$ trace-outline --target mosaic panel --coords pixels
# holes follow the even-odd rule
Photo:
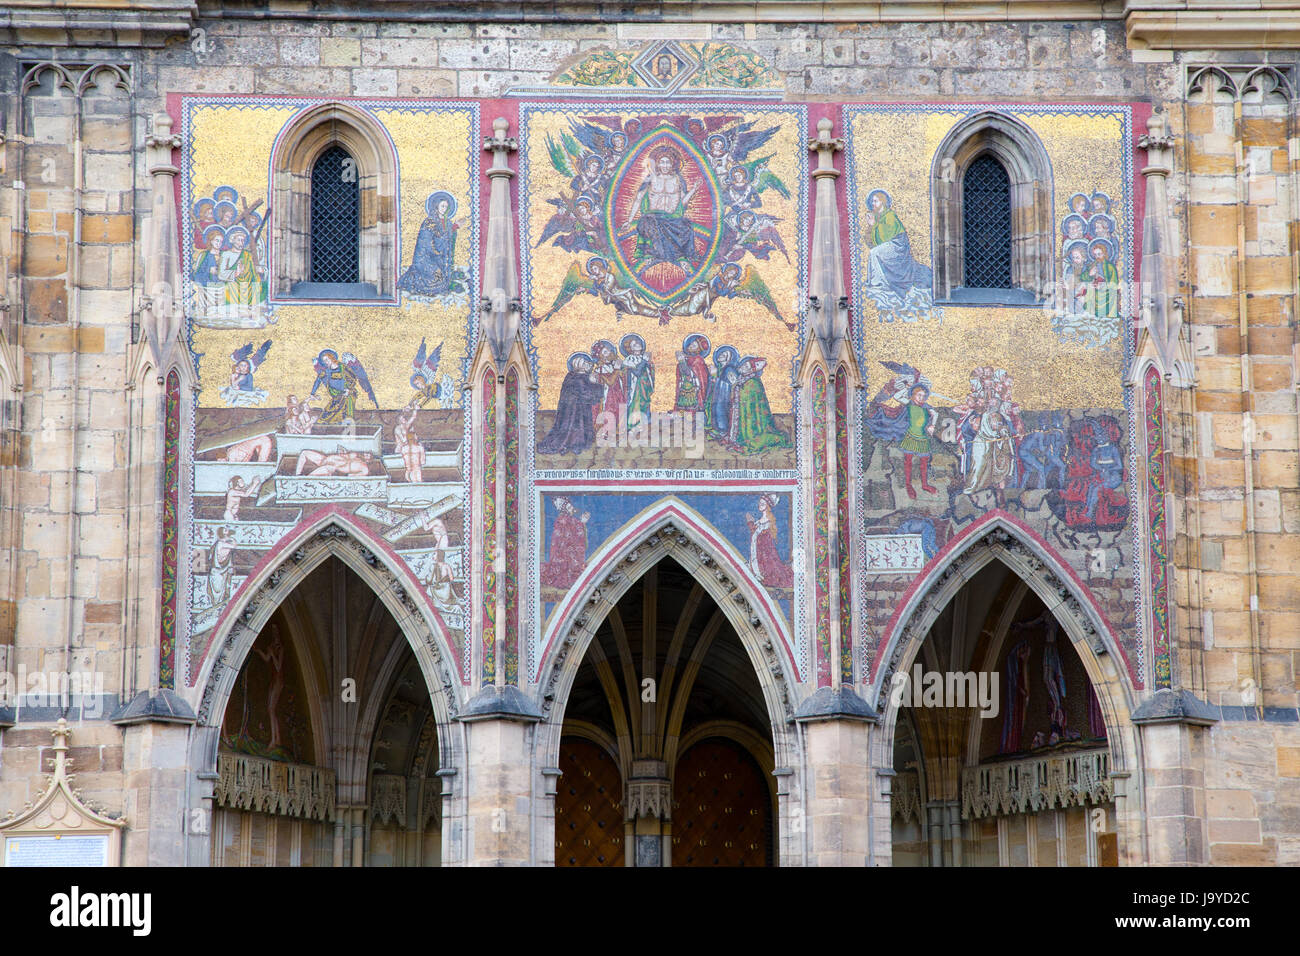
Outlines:
[[[848,139],[848,203],[857,323],[855,335],[867,384],[860,410],[864,441],[860,523],[872,587],[865,603],[867,645],[879,639],[903,592],[952,537],[993,509],[1012,515],[1059,553],[1093,597],[1122,646],[1135,681],[1141,673],[1134,511],[1135,421],[1121,380],[1132,353],[1133,191],[1131,115],[1128,108],[962,106],[848,106],[843,113]],[[1024,306],[934,301],[934,271],[938,240],[932,233],[932,177],[944,175],[936,155],[945,137],[962,120],[983,110],[1009,114],[1032,131],[1050,160],[1053,240],[1053,287],[1039,304]],[[875,669],[874,647],[867,646],[864,662]]]
[[[391,144],[398,186],[394,207],[396,299],[293,302],[268,295],[274,209],[269,208],[273,151],[292,134],[294,119],[320,102],[304,98],[183,98],[182,254],[187,322],[199,372],[194,447],[189,451],[193,482],[188,583],[192,682],[226,606],[277,544],[327,506],[342,505],[421,581],[425,599],[461,660],[467,659],[463,503],[466,494],[466,430],[461,386],[473,333],[477,294],[479,117],[476,103],[355,101]]]

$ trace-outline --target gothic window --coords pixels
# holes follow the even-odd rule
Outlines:
[[[935,301],[965,304],[1033,305],[1042,302],[1051,291],[1054,278],[1051,164],[1039,138],[1014,116],[984,111],[959,122],[941,144],[934,159],[931,197]]]
[[[348,104],[330,103],[308,109],[293,120],[280,137],[273,155],[272,252],[272,297],[276,299],[347,300],[361,298],[393,301],[396,291],[396,156],[385,130],[370,113]]]
[[[984,154],[975,159],[965,171],[962,184],[963,224],[963,287],[970,289],[1012,289],[1011,270],[1011,218],[1010,183],[1005,169],[991,154]]]
[[[314,164],[311,182],[311,259],[310,282],[315,283],[357,283],[359,279],[358,267],[359,235],[359,202],[354,160],[342,147],[335,145],[323,152]]]

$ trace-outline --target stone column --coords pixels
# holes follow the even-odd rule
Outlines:
[[[1144,768],[1145,844],[1144,862],[1150,865],[1196,865],[1208,862],[1205,777],[1205,746],[1209,727],[1218,721],[1212,708],[1186,691],[1161,690],[1134,711],[1132,721],[1139,729],[1141,759]]]
[[[464,722],[467,742],[464,781],[466,814],[464,860],[470,866],[522,866],[534,863],[532,832],[533,758],[534,725],[542,718],[536,707],[513,686],[499,688],[488,687],[476,697],[458,719]]]
[[[857,695],[843,688],[837,695],[824,688],[801,707],[796,719],[802,725],[808,769],[806,776],[804,825],[807,829],[807,863],[816,866],[863,866],[871,864],[871,784],[874,779],[870,758],[870,733],[875,717]]]
[[[129,866],[159,866],[208,865],[208,860],[186,860],[186,833],[211,833],[212,825],[211,805],[187,810],[189,732],[194,716],[185,703],[169,690],[152,697],[144,691],[111,719],[123,729],[123,813],[128,823],[122,862]]]
[[[666,762],[655,759],[638,759],[633,761],[624,803],[627,835],[631,842],[627,848],[626,865],[640,867],[671,867],[671,823],[672,787]]]

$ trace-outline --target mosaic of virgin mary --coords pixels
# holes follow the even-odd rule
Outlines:
[[[465,270],[455,266],[455,252],[457,235],[466,220],[455,218],[457,203],[454,197],[446,191],[436,191],[427,198],[425,206],[427,216],[420,227],[411,263],[399,279],[397,285],[409,298],[419,301],[436,301],[452,304],[462,299],[467,301]]]

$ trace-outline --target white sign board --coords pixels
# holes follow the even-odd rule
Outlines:
[[[72,835],[64,834],[50,835],[23,835],[7,836],[4,845],[4,865],[10,867],[108,867],[109,834]]]

